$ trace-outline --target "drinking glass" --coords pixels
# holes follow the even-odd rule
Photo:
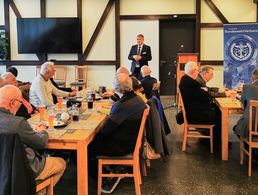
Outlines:
[[[40,105],[39,107],[38,105],[38,110],[40,114],[40,121],[41,121],[45,120],[46,116],[45,118],[46,112],[46,106],[44,105]]]
[[[48,130],[53,130],[54,128],[54,120],[56,112],[54,107],[50,107],[47,109],[48,121]]]
[[[62,108],[63,97],[59,96],[57,97],[58,105],[58,109],[61,110]]]

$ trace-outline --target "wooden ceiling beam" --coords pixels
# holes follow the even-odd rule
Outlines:
[[[109,0],[109,1],[99,21],[89,42],[83,54],[83,60],[87,60],[86,59],[90,52],[101,29],[112,7],[115,0]]]
[[[16,17],[18,18],[22,18],[22,17],[18,9],[13,1],[14,0],[10,0],[10,2],[9,0],[10,6],[14,12]]]
[[[228,21],[222,13],[214,3],[212,0],[204,0],[211,9],[215,14],[221,21],[223,24],[227,24],[229,23]]]

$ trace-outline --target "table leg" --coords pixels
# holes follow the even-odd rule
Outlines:
[[[87,151],[87,147],[85,141],[80,141],[78,142],[77,153],[77,194],[80,195],[88,195],[88,164],[87,157],[88,159]]]
[[[222,160],[228,160],[228,136],[229,120],[229,116],[228,109],[223,109],[221,110],[222,114],[222,128],[221,126],[222,133],[221,137],[222,141],[222,147],[221,145],[222,152],[221,150],[222,154]]]

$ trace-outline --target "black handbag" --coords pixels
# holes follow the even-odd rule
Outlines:
[[[182,124],[184,123],[184,119],[182,110],[178,112],[175,116],[177,124],[181,125]]]

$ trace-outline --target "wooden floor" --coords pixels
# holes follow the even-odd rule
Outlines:
[[[143,183],[141,187],[142,194],[160,194],[168,195],[203,194],[223,194],[228,195],[237,194],[258,194],[258,161],[253,161],[253,170],[251,179],[247,175],[247,166],[246,162],[242,167],[239,162],[239,142],[237,137],[233,134],[232,129],[233,123],[234,125],[240,116],[233,116],[230,120],[230,135],[229,140],[233,143],[231,148],[229,150],[229,161],[221,161],[220,147],[215,145],[213,156],[209,151],[209,146],[196,139],[190,140],[187,146],[187,152],[181,152],[182,140],[182,134],[175,122],[175,117],[176,109],[173,107],[169,107],[165,112],[171,128],[172,132],[168,137],[171,155],[166,162],[159,160],[155,160],[151,162],[151,167],[148,171],[148,176],[143,178]],[[59,184],[55,188],[55,194],[66,195],[76,195],[76,168],[74,164],[68,162],[68,167],[64,175]],[[122,179],[113,194],[134,194],[134,184],[132,179]],[[167,107],[173,104],[173,98],[169,97],[162,97],[163,106]],[[90,180],[90,190],[89,194],[96,194],[96,189],[94,189],[94,183]]]

